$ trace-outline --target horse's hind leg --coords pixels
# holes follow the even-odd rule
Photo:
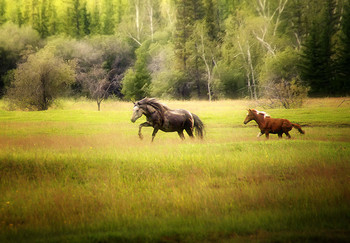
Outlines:
[[[185,138],[184,133],[183,135],[183,131],[178,131],[178,134],[183,141]]]
[[[191,128],[185,128],[186,131],[188,135],[192,138],[194,137],[193,134],[193,132]]]
[[[283,132],[282,133],[278,133],[278,137],[281,138],[282,138]]]
[[[291,137],[291,136],[288,131],[286,132],[285,133],[289,140]]]

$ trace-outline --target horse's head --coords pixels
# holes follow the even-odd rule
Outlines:
[[[253,113],[255,110],[248,109],[248,112],[246,117],[244,121],[244,124],[246,124],[255,118],[254,113]]]
[[[252,120],[254,120],[258,122],[259,121],[261,121],[265,119],[266,118],[270,118],[270,114],[269,116],[266,112],[262,111],[259,111],[254,109],[249,109],[246,117],[244,121],[244,124],[246,124]]]
[[[137,104],[139,103],[134,103],[133,114],[131,118],[131,120],[133,123],[138,119],[144,114],[144,109]]]

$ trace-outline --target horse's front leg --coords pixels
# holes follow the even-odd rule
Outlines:
[[[151,141],[152,143],[159,129],[158,128],[154,128],[152,135],[152,141]]]
[[[142,140],[143,138],[143,136],[141,132],[142,127],[148,127],[152,126],[150,123],[146,122],[143,123],[139,125],[139,130],[138,134],[140,139]]]
[[[257,136],[258,138],[264,134],[265,132],[264,131],[260,131],[258,135]]]

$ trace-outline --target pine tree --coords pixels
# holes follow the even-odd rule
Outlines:
[[[334,53],[334,42],[332,40],[336,32],[336,27],[338,23],[338,18],[335,13],[336,5],[336,0],[327,0],[324,7],[322,16],[323,24],[320,37],[321,44],[321,48],[320,57],[322,62],[321,69],[323,76],[320,83],[321,87],[320,88],[321,93],[324,93],[330,95],[335,95],[334,79],[335,75],[334,68],[334,63],[333,59]]]
[[[69,35],[73,37],[78,38],[81,36],[82,32],[82,26],[80,5],[80,0],[71,0],[67,3],[68,5],[66,10],[65,23],[65,32]]]
[[[30,23],[30,12],[31,6],[29,1],[24,1],[26,2],[22,5],[24,5],[23,9],[24,7],[23,14],[23,19],[24,23]]]
[[[213,0],[205,0],[205,20],[208,31],[208,34],[211,40],[213,40],[217,39],[218,31],[219,33],[217,24],[218,23],[216,15],[216,7],[214,4]]]
[[[114,8],[113,1],[111,0],[104,0],[103,3],[102,25],[102,34],[104,34],[109,35],[114,34],[114,27],[115,29],[114,20]]]
[[[336,29],[338,18],[335,13],[336,4],[335,0],[326,0],[322,6],[322,10],[319,16],[314,16],[312,25],[309,29],[309,35],[307,38],[303,47],[303,52],[302,56],[303,62],[301,66],[302,76],[303,79],[308,82],[311,88],[311,94],[316,95],[331,95],[335,93],[334,80],[335,74],[333,57],[334,53],[334,45],[333,38],[336,32]]]
[[[0,25],[1,25],[6,22],[6,4],[5,0],[0,0]]]
[[[342,18],[341,27],[340,43],[340,47],[338,51],[337,64],[337,72],[336,87],[339,94],[346,95],[350,95],[350,4],[349,2],[344,6],[344,10]]]
[[[149,95],[150,91],[151,77],[150,73],[147,68],[147,60],[149,57],[149,47],[151,43],[150,41],[145,41],[136,51],[136,61],[134,67],[129,69],[126,74],[123,80],[123,85],[122,92],[125,96],[126,99],[137,99],[135,100],[141,99]]]
[[[19,27],[21,27],[24,23],[22,12],[20,6],[17,5],[16,8],[16,18],[15,23],[18,24]]]
[[[84,2],[80,10],[80,14],[82,26],[82,35],[89,35],[90,33],[91,17],[90,12],[89,14],[87,10],[87,6],[86,2]]]
[[[50,1],[49,0],[48,9],[48,16],[49,20],[48,27],[49,35],[53,35],[57,34],[59,30],[58,31],[59,24],[57,16],[57,11],[55,5]]]
[[[94,3],[92,12],[91,16],[91,20],[90,29],[92,34],[99,34],[101,31],[100,13],[100,7],[97,1],[97,0]]]
[[[194,21],[194,16],[193,12],[194,12],[193,6],[191,1],[185,0],[180,0],[176,2],[176,17],[177,17],[175,34],[174,38],[175,46],[175,52],[180,70],[185,71],[187,70],[187,61],[189,54],[186,45],[193,31]]]
[[[33,29],[37,30],[39,33],[40,29],[40,12],[39,1],[37,0],[32,0],[30,12],[30,22],[31,24]]]
[[[48,36],[49,34],[49,30],[48,26],[49,22],[48,11],[47,0],[42,0],[41,5],[40,13],[39,18],[39,22],[38,31],[42,39]]]

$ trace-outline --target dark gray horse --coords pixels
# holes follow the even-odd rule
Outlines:
[[[147,121],[139,125],[139,134],[140,139],[143,139],[143,136],[141,132],[142,127],[153,127],[154,129],[152,135],[152,143],[158,130],[161,130],[165,132],[178,132],[181,139],[185,139],[183,131],[184,129],[190,137],[193,137],[193,130],[195,129],[196,134],[199,138],[203,138],[204,125],[197,115],[193,114],[187,110],[181,109],[172,110],[155,99],[153,98],[145,98],[141,100],[134,103],[133,113],[131,121],[134,122],[143,115],[146,115]]]

